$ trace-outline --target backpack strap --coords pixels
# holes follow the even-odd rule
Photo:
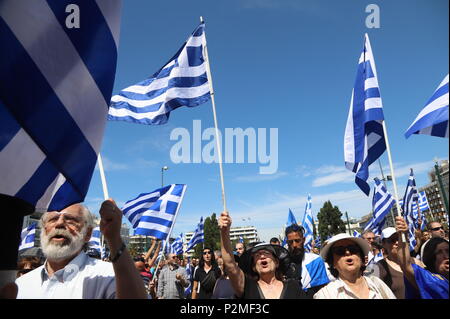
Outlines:
[[[383,281],[384,281],[389,288],[391,288],[392,284],[392,277],[391,273],[389,269],[389,267],[385,259],[382,259],[377,263],[383,267],[386,273],[386,276]]]

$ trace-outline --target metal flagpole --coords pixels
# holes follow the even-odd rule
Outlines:
[[[207,75],[209,82],[210,88],[210,92],[214,119],[215,129],[216,145],[218,149],[219,160],[220,176],[221,179],[222,197],[224,211],[227,211],[225,192],[222,159],[222,154],[221,147],[219,139],[219,133],[217,121],[215,102],[214,92],[213,88],[212,79],[209,61],[209,58],[206,44],[205,44],[204,51],[204,55],[206,59],[206,69]],[[203,17],[200,17],[200,21],[203,23],[204,22]],[[206,43],[206,34],[205,36],[205,41]]]
[[[104,197],[104,200],[108,200],[109,198],[109,197],[106,180],[104,170],[101,156],[99,151],[98,156],[98,163],[100,174],[102,185]],[[101,246],[103,251],[105,251],[104,241],[104,237],[102,232],[101,237]]]
[[[384,119],[382,122],[383,131],[385,140],[389,163],[392,179],[394,190],[394,196],[396,201],[397,215],[401,217],[402,213],[401,208],[399,203],[399,199],[396,181],[393,164],[391,154],[388,138],[386,125]],[[401,236],[402,241],[406,243],[406,238],[404,233],[402,233]]]

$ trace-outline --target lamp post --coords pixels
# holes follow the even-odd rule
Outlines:
[[[168,170],[168,166],[163,166],[161,169],[161,187],[164,187],[164,180],[163,178],[165,169],[166,170]]]

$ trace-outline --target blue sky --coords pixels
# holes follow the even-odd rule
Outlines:
[[[427,173],[432,167],[434,158],[448,159],[448,139],[415,135],[406,140],[403,134],[448,72],[448,0],[379,1],[380,29],[366,28],[366,6],[373,2],[356,1],[295,0],[169,1],[133,1],[123,2],[121,34],[114,93],[151,75],[169,60],[199,23],[199,17],[203,16],[206,22],[206,35],[216,101],[219,127],[223,132],[225,128],[278,128],[278,171],[271,175],[259,175],[260,163],[224,164],[225,185],[228,207],[234,226],[255,225],[263,241],[279,234],[291,208],[298,221],[302,219],[308,192],[312,195],[314,217],[327,199],[356,219],[371,211],[371,198],[364,195],[353,181],[355,177],[344,168],[343,138],[358,59],[363,46],[364,32],[369,34],[375,59],[385,116],[400,195],[404,192],[410,167],[414,168],[418,187],[428,183]],[[169,139],[172,129],[185,128],[192,133],[194,120],[201,120],[202,128],[214,127],[211,101],[195,108],[180,108],[173,112],[168,123],[162,126],[149,126],[120,122],[107,122],[102,151],[110,196],[121,205],[141,193],[151,191],[161,186],[161,167],[167,165],[164,177],[165,184],[183,183],[189,185],[173,231],[173,238],[181,232],[193,231],[201,216],[220,214],[222,207],[218,164],[176,164],[171,162],[170,151],[176,142]],[[96,169],[85,202],[96,214],[103,197],[99,173]],[[378,164],[370,167],[370,178],[380,176]],[[381,158],[386,174],[390,174],[386,152]]]

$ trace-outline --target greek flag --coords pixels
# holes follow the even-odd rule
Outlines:
[[[91,237],[88,243],[88,250],[96,251],[100,257],[103,257],[104,254],[103,249],[101,245],[101,242],[100,237],[101,239],[101,235],[100,226],[99,228],[98,226],[93,229]]]
[[[185,296],[186,297],[190,295],[192,291],[191,283],[192,269],[191,262],[189,257],[187,257],[186,274],[186,276],[189,282],[189,286],[185,288],[184,292]]]
[[[422,212],[428,210],[430,210],[429,204],[427,198],[425,191],[423,191],[418,193],[419,198],[418,199],[420,210]]]
[[[238,242],[240,243],[244,243],[244,239],[243,236],[239,236],[239,238]]]
[[[190,240],[187,245],[186,251],[188,251],[194,248],[196,244],[203,242],[204,242],[204,226],[203,217],[201,217],[200,221],[191,239]]]
[[[36,211],[61,210],[71,204],[84,201],[96,163],[103,136],[115,74],[117,54],[121,1],[111,0],[81,1],[51,1],[3,0],[0,6],[0,71],[0,193],[18,198],[34,206]],[[80,17],[81,25],[77,28],[70,24]]]
[[[369,175],[369,166],[382,155],[386,147],[382,123],[384,119],[381,97],[377,77],[374,59],[372,52],[368,35],[365,33],[365,42],[363,51],[360,57],[354,88],[352,94],[344,140],[344,150],[345,164],[346,168],[356,173],[355,182],[368,197],[370,193],[370,187],[367,182]]]
[[[183,234],[180,234],[172,243],[170,247],[170,252],[175,254],[178,255],[182,255],[183,253]]]
[[[305,231],[304,238],[305,236],[304,247],[306,251],[310,251],[312,247],[313,235],[313,224],[312,205],[311,196],[309,193],[305,209],[305,213],[303,218],[302,225],[304,227]]]
[[[150,193],[144,193],[126,203],[122,209],[124,216],[127,217],[135,231],[135,234],[155,237],[162,240],[166,240],[170,230],[178,211],[186,189],[186,185],[182,184],[173,184],[156,190]]]
[[[405,137],[407,138],[413,134],[422,134],[440,137],[444,137],[449,138],[449,75],[447,75],[438,87],[423,109],[405,133]]]
[[[318,249],[322,248],[321,247],[321,241],[320,236],[316,236],[318,237],[314,240],[314,247]]]
[[[366,225],[365,224],[364,231],[370,230],[376,235],[381,235],[382,229],[384,225],[385,220],[383,219],[381,223],[382,224],[376,223],[377,221],[375,217],[373,215],[372,217]]]
[[[293,224],[297,224],[296,218],[295,217],[291,210],[292,209],[289,209],[288,218],[286,223],[286,227],[287,227]]]
[[[391,194],[387,191],[384,185],[378,178],[374,178],[375,184],[374,193],[372,202],[374,222],[374,225],[383,225],[387,215],[390,211],[395,202],[395,201]]]
[[[354,230],[353,233],[353,237],[361,237],[361,235],[358,231]]]
[[[20,251],[26,249],[33,247],[34,247],[35,241],[35,234],[37,223],[35,222],[31,224],[28,227],[23,229],[21,233],[21,242],[18,250]]]
[[[132,122],[142,124],[157,125],[164,124],[168,121],[170,112],[175,109],[181,106],[195,107],[206,102],[210,99],[210,86],[207,78],[205,57],[203,51],[206,46],[206,39],[204,31],[205,26],[202,22],[195,30],[187,41],[171,60],[162,68],[150,77],[140,82],[121,91],[119,94],[112,97],[109,112],[108,119]]]
[[[415,234],[415,226],[418,216],[414,212],[413,206],[418,200],[418,192],[417,192],[413,169],[410,169],[410,175],[408,179],[407,187],[405,193],[402,204],[402,210],[408,225],[409,231],[409,236],[410,250],[413,250],[416,245]],[[416,207],[416,213],[417,211],[417,205]]]

